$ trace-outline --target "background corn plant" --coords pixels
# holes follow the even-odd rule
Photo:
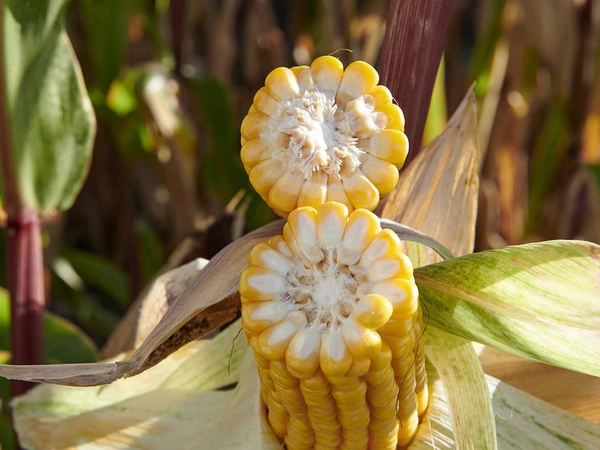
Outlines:
[[[73,199],[86,171],[80,169],[71,183],[71,195],[47,196],[56,180],[69,177],[66,169],[79,167],[63,163],[52,177],[38,157],[22,167],[36,167],[29,191],[45,194],[35,203],[42,216],[46,283],[43,287],[51,310],[82,327],[85,334],[63,321],[67,329],[80,336],[90,335],[107,357],[141,344],[161,314],[145,306],[143,324],[134,328],[146,284],[156,275],[199,256],[210,258],[233,239],[274,219],[271,212],[251,190],[239,159],[239,122],[268,71],[277,66],[309,63],[315,56],[335,52],[346,63],[356,59],[383,64],[385,56],[381,51],[389,2],[279,2],[105,1],[82,0],[68,4],[57,2],[41,15],[49,25],[38,39],[50,46],[63,36],[52,14],[61,11],[84,77],[99,125],[89,175],[71,210],[61,212]],[[457,0],[437,19],[448,24],[443,70],[439,71],[423,139],[427,142],[439,134],[473,81],[479,106],[476,130],[479,139],[477,171],[481,172],[476,249],[482,250],[550,238],[578,238],[599,242],[600,88],[598,45],[598,9],[593,1]],[[597,402],[580,400],[599,387],[596,379],[555,371],[485,350],[488,371],[557,404],[598,422]],[[62,355],[53,355],[48,348],[58,337],[46,338],[46,360],[70,362],[65,354],[76,353],[76,341],[89,350],[79,361],[92,359],[95,349],[88,338],[75,339]],[[381,212],[420,229],[444,242],[421,216],[402,215],[388,203]],[[444,41],[442,33],[421,51],[433,52]],[[563,391],[568,384],[586,387],[585,393]],[[4,55],[7,67],[17,67],[9,50]],[[549,380],[563,380],[559,392]],[[412,140],[411,158],[416,156],[418,147]],[[54,72],[52,82],[64,81]],[[2,267],[0,274],[5,280],[7,268]],[[419,192],[410,191],[413,202]],[[45,114],[40,107],[33,116]],[[398,70],[407,70],[396,60]]]

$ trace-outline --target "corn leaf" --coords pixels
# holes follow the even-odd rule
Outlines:
[[[43,212],[48,212],[55,208],[64,209],[72,204],[87,173],[95,128],[95,121],[91,104],[87,96],[79,68],[64,27],[65,0],[8,0],[3,3],[3,22],[4,66],[6,73],[7,109],[13,149],[14,169],[25,202]]]
[[[49,312],[45,312],[43,317],[44,351],[45,361],[49,363],[55,363],[92,362],[98,360],[98,351],[93,341],[80,329],[65,319]],[[0,351],[8,351],[10,347],[9,345],[10,313],[10,304],[7,292],[0,288]]]
[[[79,3],[82,10],[81,16],[86,30],[89,56],[93,65],[95,84],[105,95],[111,83],[119,74],[126,53],[128,16],[131,3],[118,0],[107,0],[100,2],[89,0],[84,0]]]
[[[457,448],[464,449],[487,449],[491,450],[496,448],[496,437],[494,417],[488,388],[480,361],[471,343],[461,338],[434,328],[428,328],[425,337],[425,349],[426,355],[438,372],[446,394]]]
[[[600,426],[560,409],[512,387],[490,376],[486,376],[496,420],[496,430],[499,450],[539,449],[550,450],[563,450],[567,449],[592,450],[600,448]],[[448,401],[442,382],[434,368],[428,367],[432,395],[427,415],[415,439],[409,448],[413,450],[453,450],[457,448],[474,448],[458,446],[453,435],[451,418],[448,411]]]
[[[69,248],[62,248],[59,255],[63,258],[70,264],[75,271],[85,282],[94,287],[108,296],[114,301],[116,305],[122,309],[126,309],[130,302],[130,282],[127,272],[108,259],[93,253],[81,250]]]
[[[176,448],[180,449],[217,448],[280,449],[280,444],[270,430],[261,407],[258,375],[252,356],[244,339],[235,339],[241,328],[239,320],[212,340],[195,342],[187,345],[156,366],[136,377],[117,381],[109,386],[81,389],[59,386],[40,386],[14,401],[15,426],[23,447],[40,450],[54,448],[108,449],[123,446],[151,449]],[[161,432],[148,432],[148,426]],[[226,388],[238,382],[234,389]]]
[[[600,375],[600,246],[582,241],[552,241],[543,243],[529,244],[473,254],[416,269],[415,274],[421,297],[429,312],[431,324],[461,336],[539,361],[598,376]]]
[[[455,255],[459,256],[472,252],[474,243],[474,230],[477,207],[477,199],[479,182],[477,173],[478,163],[477,118],[475,99],[471,89],[453,115],[443,133],[425,147],[402,173],[398,185],[384,201],[381,217],[392,219],[420,231],[442,243]],[[408,253],[409,257],[414,258],[412,254]]]
[[[0,376],[7,378],[75,386],[93,386],[110,383],[120,378],[138,374],[154,366],[185,344],[203,336],[218,327],[234,319],[240,306],[237,288],[241,272],[247,265],[247,258],[253,246],[282,231],[282,221],[276,221],[233,242],[216,255],[197,276],[187,285],[182,287],[179,295],[168,297],[166,290],[161,290],[165,294],[157,296],[156,303],[149,306],[156,313],[163,308],[167,309],[166,313],[160,312],[160,320],[129,360],[109,363],[40,366],[22,366],[0,365]]]

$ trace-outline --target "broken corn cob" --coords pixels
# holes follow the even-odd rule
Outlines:
[[[249,257],[249,266],[242,274],[239,285],[242,302],[243,331],[253,351],[260,375],[262,399],[268,410],[268,420],[275,434],[284,440],[288,450],[313,449],[394,449],[407,446],[415,435],[419,421],[427,406],[428,398],[422,339],[423,326],[411,261],[401,252],[399,238],[390,230],[381,228],[378,217],[364,209],[357,209],[350,214],[347,206],[338,202],[327,202],[317,208],[301,207],[291,212],[282,234],[255,246]]]
[[[241,126],[242,144],[241,157],[253,187],[276,213],[284,217],[297,207],[308,206],[317,207],[328,201],[335,201],[345,204],[351,212],[355,208],[375,209],[379,205],[380,197],[390,192],[398,182],[398,170],[404,163],[408,150],[408,141],[404,132],[404,117],[400,108],[392,102],[392,96],[387,88],[378,84],[379,76],[374,68],[362,61],[353,62],[344,71],[342,63],[334,57],[326,56],[315,59],[310,67],[276,68],[267,76],[264,87],[259,90],[249,111]]]

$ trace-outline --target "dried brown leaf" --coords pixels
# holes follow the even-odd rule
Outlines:
[[[450,120],[443,133],[424,148],[403,173],[397,186],[385,201],[382,212],[382,217],[391,219],[416,229],[442,243],[457,257],[473,252],[478,191],[478,134],[476,106],[474,92],[470,90]]]
[[[187,264],[177,267],[182,262],[178,258],[178,264],[173,265],[171,257],[158,276],[149,284],[131,306],[124,317],[112,333],[106,345],[102,350],[102,354],[105,358],[109,358],[120,353],[139,347],[152,330],[168,310],[168,305],[172,303],[193,280],[196,275],[206,266],[208,260],[199,258]]]
[[[158,363],[170,354],[187,343],[206,334],[233,318],[239,306],[237,287],[242,270],[247,266],[247,257],[253,246],[282,231],[283,221],[279,220],[263,227],[233,242],[217,254],[173,302],[169,303],[165,293],[161,301],[168,306],[168,310],[147,338],[129,360],[110,363],[24,366],[0,365],[0,376],[11,379],[76,386],[91,386],[111,383],[117,379],[138,374]]]

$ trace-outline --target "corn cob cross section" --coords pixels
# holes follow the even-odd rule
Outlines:
[[[261,381],[261,395],[268,412],[268,420],[275,434],[284,440],[288,450],[313,449],[394,449],[407,446],[415,435],[419,421],[427,406],[428,398],[422,339],[423,327],[411,262],[401,251],[398,237],[391,231],[380,227],[379,219],[370,211],[358,208],[350,214],[346,206],[338,202],[327,202],[317,208],[301,207],[290,213],[282,234],[254,247],[249,258],[249,266],[242,274],[239,286],[242,302],[243,331],[254,353]]]
[[[310,67],[276,68],[267,76],[264,87],[258,91],[248,113],[241,126],[242,144],[241,157],[253,187],[276,213],[284,217],[297,207],[308,206],[317,207],[328,201],[337,201],[346,205],[351,212],[354,208],[376,209],[381,197],[390,192],[398,182],[398,170],[404,163],[408,150],[408,141],[404,132],[404,117],[400,108],[394,103],[388,88],[378,85],[379,75],[374,68],[362,61],[353,62],[344,70],[342,63],[334,57],[325,56],[316,59]]]

